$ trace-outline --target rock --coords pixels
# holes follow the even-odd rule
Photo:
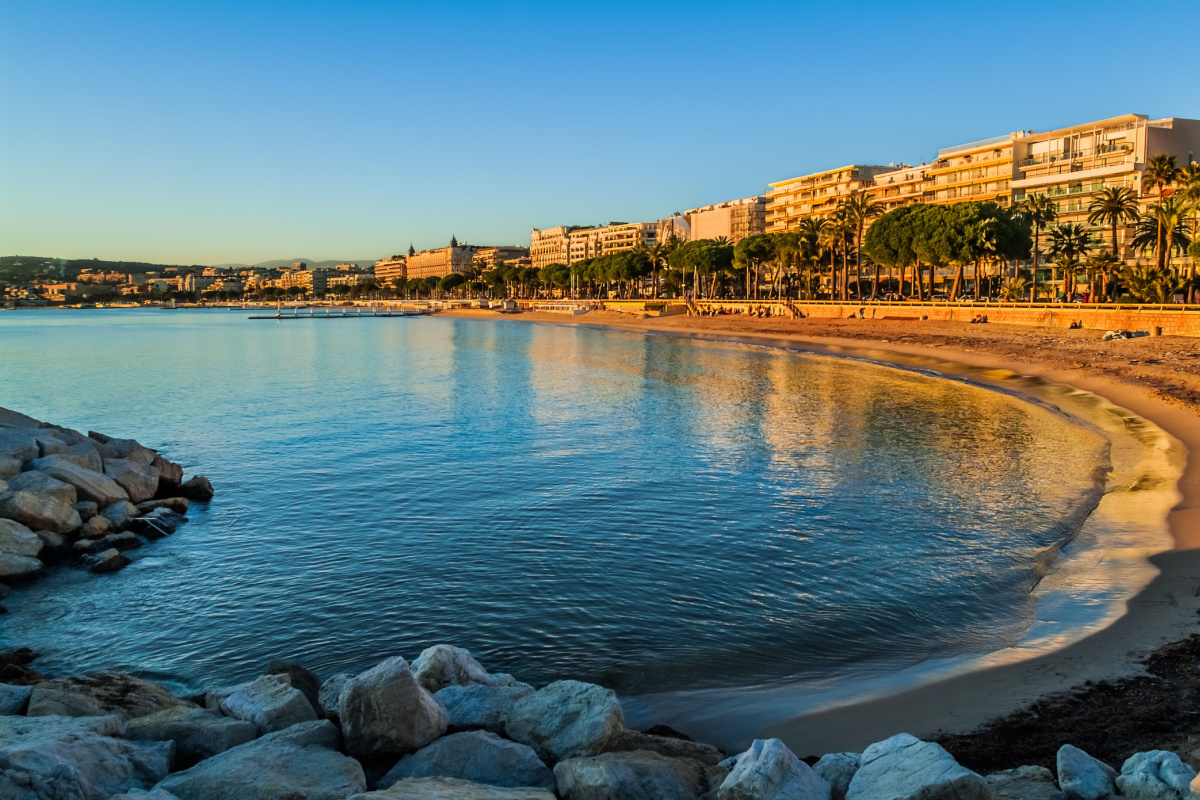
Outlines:
[[[147,537],[157,539],[172,534],[176,531],[178,523],[185,520],[174,512],[166,508],[159,508],[151,511],[147,515],[130,520],[128,524],[129,529]]]
[[[0,456],[13,460],[21,464],[41,456],[40,449],[35,431],[26,429],[18,430],[10,428],[0,428]]]
[[[72,506],[78,501],[77,491],[74,486],[38,470],[30,470],[13,477],[7,481],[8,487],[7,491],[14,492],[26,491],[48,496]]]
[[[27,714],[32,717],[53,715],[75,717],[114,715],[123,719],[130,719],[172,708],[187,707],[187,703],[156,683],[118,672],[102,672],[87,676],[46,680],[36,685],[32,693]]]
[[[348,683],[353,680],[354,676],[347,673],[339,673],[332,676],[321,685],[318,695],[318,702],[320,707],[321,715],[340,724],[340,719],[338,715],[338,711],[342,692]]]
[[[140,515],[144,515],[159,508],[165,508],[180,515],[186,514],[191,503],[185,498],[181,497],[168,497],[159,499],[145,501],[137,504],[137,510]]]
[[[158,470],[148,463],[142,464],[129,459],[113,458],[106,458],[104,464],[104,473],[129,494],[127,499],[136,504],[151,499],[157,491],[159,477]]]
[[[442,778],[414,778],[401,781],[384,790],[354,795],[346,800],[555,800],[555,795],[543,790],[531,788],[507,788],[482,785],[456,779]]]
[[[309,721],[264,736],[252,742],[231,748],[161,781],[156,788],[170,792],[182,800],[341,800],[366,790],[365,774],[358,762],[339,753],[340,739],[336,727],[327,721]]]
[[[32,580],[40,576],[44,570],[44,564],[37,558],[4,552],[0,552],[0,583],[11,584]]]
[[[831,753],[823,756],[813,765],[813,770],[817,775],[830,784],[832,800],[844,800],[846,792],[853,777],[861,765],[861,755],[856,753]]]
[[[169,742],[132,742],[117,738],[119,723],[112,717],[84,718],[0,716],[0,796],[8,800],[103,800],[134,789],[148,789],[166,776],[171,764],[173,745]]]
[[[120,570],[132,563],[131,559],[116,548],[111,548],[94,556],[89,565],[90,571],[97,574],[112,573]]]
[[[176,491],[183,480],[183,467],[157,454],[150,465],[159,470],[159,483],[157,493],[160,496],[168,495]]]
[[[449,729],[454,730],[484,729],[501,735],[505,734],[503,716],[516,701],[533,693],[533,688],[527,685],[511,686],[491,686],[475,684],[470,686],[451,685],[437,692],[435,696],[446,709]]]
[[[276,659],[269,662],[264,672],[265,675],[284,675],[288,676],[291,686],[301,692],[309,703],[318,719],[322,717],[322,707],[319,700],[319,695],[321,688],[321,682],[316,675],[299,664],[289,660]]]
[[[596,755],[610,750],[618,741],[624,730],[623,712],[614,692],[595,685],[569,680],[555,682],[513,704],[502,718],[508,738],[532,747],[543,761],[552,764],[563,759]]]
[[[282,730],[297,724],[317,720],[314,710],[302,693],[293,687],[286,675],[264,675],[249,683],[208,693],[206,700],[208,708],[219,711],[224,715],[254,723],[260,735]]]
[[[96,539],[102,537],[113,530],[113,526],[110,520],[106,517],[97,515],[86,521],[78,533],[82,538],[91,539]]]
[[[108,800],[180,800],[176,796],[164,790],[155,788],[148,791],[138,790],[131,790],[130,792],[114,796]]]
[[[721,750],[712,745],[696,742],[686,738],[653,735],[627,729],[623,731],[616,743],[611,747],[611,751],[628,751],[643,750],[674,758],[691,758],[709,766],[718,765],[725,757]]]
[[[135,534],[129,531],[118,533],[110,533],[96,540],[81,539],[73,543],[70,554],[79,557],[99,554],[111,549],[116,549],[120,551],[136,549],[142,546],[142,540]]]
[[[64,535],[49,531],[38,531],[34,533],[41,540],[43,547],[39,557],[44,563],[56,562],[67,558],[71,553],[71,543]]]
[[[137,508],[133,503],[127,501],[125,502],[119,502],[104,508],[100,511],[100,515],[109,520],[114,530],[119,531],[124,530],[128,525],[129,521],[135,518],[139,515]]]
[[[779,739],[754,740],[749,750],[737,756],[735,764],[716,792],[716,800],[831,800],[831,785],[804,762],[799,760]]]
[[[554,775],[529,747],[503,739],[487,731],[470,731],[445,736],[416,752],[405,756],[379,781],[378,788],[386,788],[404,778],[436,777],[455,778],[479,784],[506,787],[534,787],[553,792],[556,788]]]
[[[416,682],[407,662],[401,657],[392,657],[356,677],[345,686],[340,697],[338,713],[348,754],[360,758],[369,758],[393,755],[397,756],[418,750],[442,735],[447,727],[446,713],[438,701]]]
[[[862,755],[861,765],[851,781],[846,794],[847,800],[876,800],[883,797],[892,800],[991,800],[992,794],[988,785],[982,777],[958,764],[940,745],[921,741],[908,734],[900,734],[869,746]]]
[[[14,458],[4,455],[0,455],[0,483],[20,473],[22,462]]]
[[[92,501],[78,501],[74,506],[75,510],[79,513],[81,518],[85,523],[99,513],[99,505]]]
[[[606,753],[596,756],[564,759],[555,766],[554,774],[560,796],[566,800],[694,800],[707,791],[724,776],[724,769],[707,768],[695,761],[669,758],[655,753],[639,752]]]
[[[125,489],[106,474],[90,470],[73,463],[62,456],[54,455],[33,460],[30,466],[57,480],[75,487],[78,500],[93,501],[100,506],[106,506],[116,502],[130,499]]]
[[[1193,795],[1190,787],[1196,776],[1195,770],[1183,763],[1177,754],[1160,750],[1135,754],[1124,762],[1121,772],[1114,781],[1122,796],[1141,800],[1189,800]]]
[[[1111,767],[1070,744],[1064,744],[1057,753],[1057,769],[1060,788],[1070,800],[1101,800],[1117,792],[1116,782],[1117,773]]]
[[[1023,766],[1017,768],[991,774],[985,777],[997,800],[1065,800],[1065,796],[1059,789],[1050,770],[1039,766]]]
[[[254,723],[221,715],[215,711],[187,706],[177,706],[131,720],[124,726],[123,735],[132,740],[174,741],[178,767],[190,767],[199,761],[254,740],[258,730]]]
[[[7,684],[0,684],[0,715],[19,715],[24,713],[33,687]]]
[[[36,558],[43,548],[43,542],[33,531],[21,524],[12,520],[0,518],[0,551],[20,555]]]
[[[67,446],[64,452],[60,453],[57,457],[71,462],[82,468],[99,473],[103,473],[103,459],[91,441],[84,440]]]
[[[211,500],[214,495],[214,491],[210,482],[206,477],[200,476],[193,476],[192,478],[178,486],[178,494],[190,500],[203,501]]]
[[[412,672],[418,683],[429,692],[436,692],[450,685],[464,686],[473,684],[494,685],[496,681],[467,650],[450,645],[440,644],[424,650],[412,664]]]
[[[88,431],[88,437],[93,440],[94,445],[104,458],[105,462],[111,459],[121,460],[126,459],[140,465],[150,465],[157,456],[156,451],[145,447],[133,439],[122,439],[106,436],[93,431]]]
[[[61,499],[59,495],[28,490],[13,490],[13,483],[27,475],[43,475],[38,472],[26,472],[16,477],[9,484],[9,489],[0,495],[0,516],[19,522],[32,529],[42,529],[64,534],[72,533],[83,524],[78,512],[74,510],[74,488],[56,481],[59,485],[69,489],[72,499],[68,500]]]

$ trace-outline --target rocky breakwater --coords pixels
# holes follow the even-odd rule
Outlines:
[[[967,770],[939,745],[901,733],[856,753],[836,753],[801,760],[778,739],[757,740],[744,752],[731,756],[664,728],[639,733],[626,728],[618,698],[600,686],[565,679],[537,689],[506,674],[491,674],[464,649],[442,644],[423,651],[413,663],[395,656],[362,673],[333,675],[324,681],[295,662],[275,661],[243,683],[183,699],[155,683],[115,672],[76,678],[47,678],[30,669],[35,656],[24,650],[0,655],[0,730],[0,797],[13,800],[524,800],[1064,800],[1099,800],[1116,797],[1193,800],[1200,786],[1195,773],[1173,753],[1158,751],[1133,754],[1118,770],[1067,744],[1058,753],[1057,776],[1044,767],[1022,767],[986,776]]]
[[[9,592],[9,586],[43,576],[46,566],[58,562],[75,563],[96,573],[113,572],[131,563],[127,551],[140,547],[145,541],[170,536],[183,521],[191,501],[207,501],[214,495],[210,482],[200,475],[184,481],[182,467],[132,439],[121,439],[90,431],[87,435],[0,408],[0,600]]]

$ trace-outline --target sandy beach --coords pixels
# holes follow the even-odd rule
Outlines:
[[[1034,376],[1094,393],[1156,424],[1183,445],[1185,462],[1177,489],[1182,499],[1169,514],[1168,523],[1175,547],[1150,559],[1161,574],[1128,603],[1127,612],[1109,627],[1060,650],[1019,662],[972,672],[867,701],[846,705],[772,724],[755,735],[779,736],[799,755],[858,749],[902,730],[924,737],[967,733],[1003,716],[1035,708],[1048,697],[1086,690],[1087,682],[1109,682],[1145,674],[1145,661],[1171,644],[1200,633],[1200,471],[1194,454],[1200,452],[1200,338],[1152,337],[1102,342],[1101,331],[898,320],[819,320],[761,319],[736,316],[642,318],[615,312],[595,312],[576,317],[534,311],[505,317],[489,311],[453,311],[442,315],[562,324],[600,325],[635,332],[663,333],[714,340],[744,341],[838,353],[867,350],[873,360],[908,365],[915,359],[925,358]],[[992,736],[1004,737],[1004,726],[993,724]]]

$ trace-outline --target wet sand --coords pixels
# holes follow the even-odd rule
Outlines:
[[[1035,708],[1040,698],[1074,689],[1080,697],[1088,691],[1083,684],[1145,674],[1144,662],[1166,646],[1200,632],[1200,466],[1193,454],[1200,453],[1200,337],[1150,337],[1102,343],[1102,331],[898,320],[820,320],[760,319],[735,316],[641,318],[614,312],[595,312],[577,317],[542,312],[502,315],[487,311],[454,311],[442,315],[612,327],[630,331],[669,333],[706,339],[809,347],[816,351],[869,350],[872,359],[910,366],[914,358],[935,359],[1035,376],[1094,393],[1158,425],[1182,444],[1186,461],[1177,487],[1182,499],[1167,517],[1175,548],[1149,559],[1161,574],[1128,603],[1127,612],[1107,628],[1062,649],[1024,661],[963,674],[878,698],[841,706],[779,722],[755,733],[759,737],[778,736],[800,755],[857,750],[903,730],[925,738],[938,733],[967,733],[1001,717]],[[1003,731],[991,738],[993,745],[1004,740]]]

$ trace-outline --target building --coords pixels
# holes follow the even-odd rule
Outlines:
[[[1156,201],[1153,190],[1144,191],[1141,174],[1150,158],[1159,154],[1173,155],[1180,166],[1192,163],[1200,152],[1200,121],[1172,118],[1150,121],[1146,115],[1128,114],[1117,117],[1041,133],[1027,132],[1016,141],[1017,176],[1013,183],[1013,199],[1018,201],[1031,194],[1044,193],[1057,203],[1058,224],[1080,224],[1093,229],[1095,240],[1111,248],[1111,229],[1106,225],[1090,226],[1087,221],[1089,207],[1096,193],[1107,187],[1131,188],[1142,200],[1143,205]],[[1118,229],[1118,256],[1127,260],[1135,257],[1130,245],[1132,226]]]
[[[689,210],[683,215],[688,233],[687,240],[713,239],[725,238],[732,245],[745,238],[766,232],[767,197],[755,196]],[[672,232],[681,239],[680,231],[675,222],[680,217],[672,217],[659,223],[660,241],[667,241]]]
[[[328,281],[331,271],[322,269],[292,269],[285,271],[277,280],[273,282],[275,286],[285,289],[296,287],[303,288],[314,297],[326,294],[328,287]]]
[[[609,225],[599,229],[600,255],[609,255],[615,253],[634,249],[640,246],[654,246],[657,242],[658,223],[611,223]]]
[[[567,238],[567,259],[564,263],[571,265],[587,259],[598,258],[601,254],[600,227],[579,227],[570,229]]]
[[[872,201],[881,204],[886,212],[906,205],[927,202],[926,191],[927,187],[926,172],[928,168],[925,164],[915,167],[903,164],[887,172],[877,174],[873,179],[873,185],[869,191]]]
[[[992,201],[1006,207],[1012,203],[1012,182],[1017,177],[1014,164],[1014,143],[1020,132],[938,150],[938,159],[930,164],[925,173],[927,201],[938,204],[944,204],[968,201]]]
[[[547,229],[532,228],[531,233],[531,246],[529,250],[529,254],[534,267],[541,269],[550,264],[556,263],[567,264],[569,260],[568,245],[568,236],[573,228],[569,226],[558,226]]]
[[[427,250],[416,253],[410,252],[406,259],[406,272],[408,280],[432,277],[443,277],[452,273],[461,273],[473,264],[478,247],[468,245],[460,245],[453,236],[448,247]],[[375,273],[379,274],[378,264]]]
[[[813,217],[826,217],[833,214],[841,201],[873,186],[873,176],[893,170],[895,167],[870,165],[849,165],[770,184],[767,194],[765,233],[779,233],[796,229],[802,219]]]
[[[343,285],[351,287],[360,286],[375,285],[375,275],[371,273],[361,272],[354,273],[338,272],[328,278],[327,282],[328,288],[332,288],[339,285]],[[405,280],[402,276],[400,279]]]
[[[490,270],[494,269],[501,264],[511,261],[517,261],[531,258],[531,249],[517,246],[491,246],[478,248],[475,255],[475,262],[484,264],[484,269]]]
[[[181,277],[181,290],[191,292],[200,291],[202,292],[211,288],[219,279],[212,275],[198,275],[191,273]]]
[[[395,286],[397,281],[404,281],[408,280],[407,271],[407,255],[395,255],[389,258],[383,259],[375,262],[374,273],[375,279],[380,286]],[[408,251],[409,256],[414,255],[415,252],[411,245]]]

